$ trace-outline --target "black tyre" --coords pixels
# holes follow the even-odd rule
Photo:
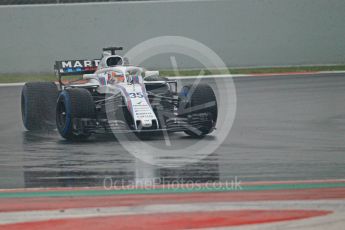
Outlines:
[[[71,88],[62,91],[59,95],[56,107],[56,122],[57,128],[61,136],[68,140],[82,140],[87,139],[90,135],[90,133],[86,133],[80,130],[75,130],[74,122],[75,118],[79,118],[96,119],[96,114],[95,107],[92,95],[87,89],[79,88]]]
[[[216,97],[213,90],[209,85],[205,84],[199,84],[195,86],[191,85],[184,86],[181,90],[179,96],[180,100],[179,111],[179,115],[186,116],[204,113],[207,114],[207,120],[200,123],[199,121],[197,125],[192,124],[191,129],[185,131],[185,133],[191,136],[196,137],[202,137],[210,133],[214,130],[215,125],[217,121],[218,112],[217,103]]]
[[[52,82],[31,82],[25,84],[22,89],[21,96],[21,110],[23,123],[26,129],[30,131],[45,130],[51,130],[56,128],[55,117],[55,110],[56,102],[58,94],[58,90],[56,84]]]

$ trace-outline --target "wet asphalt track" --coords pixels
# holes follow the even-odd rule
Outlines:
[[[153,166],[135,158],[129,153],[112,136],[99,136],[85,143],[70,143],[61,139],[57,132],[43,133],[32,133],[25,131],[21,123],[20,104],[20,87],[0,87],[0,103],[1,107],[0,118],[0,188],[75,186],[102,186],[105,176],[125,183],[140,182],[144,178],[153,178],[157,181],[172,182],[192,181],[197,182],[233,180],[235,176],[244,181],[298,180],[307,179],[336,179],[345,177],[345,76],[341,74],[329,74],[325,75],[305,76],[238,78],[234,79],[237,97],[237,112],[232,130],[223,143],[216,151],[200,161],[177,168],[169,168]],[[170,137],[171,144],[170,149],[179,149],[192,144],[199,140],[187,138],[184,134],[175,134]],[[150,144],[166,145],[164,139],[157,137],[145,141]],[[212,144],[216,136],[211,136],[201,140],[203,144]],[[225,79],[223,84],[217,88],[219,94],[228,86]],[[175,157],[165,155],[166,159]],[[204,80],[213,85],[212,81]]]

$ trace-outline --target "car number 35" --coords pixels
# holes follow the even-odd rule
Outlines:
[[[142,92],[139,92],[135,93],[129,93],[130,98],[143,98],[144,96]]]

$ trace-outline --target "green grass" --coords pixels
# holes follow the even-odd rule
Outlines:
[[[296,72],[304,72],[327,71],[338,71],[345,70],[345,65],[330,65],[328,66],[309,66],[287,67],[269,67],[247,68],[232,68],[216,70],[206,70],[208,69],[200,70],[183,70],[179,71],[179,76],[190,76],[201,75],[222,74],[226,74],[230,73],[233,74],[254,74],[273,73]],[[171,70],[161,70],[159,75],[166,76],[176,76],[175,72]]]
[[[55,81],[56,79],[55,75],[41,74],[34,75],[30,74],[1,74],[0,77],[0,83],[14,83],[19,82],[38,81]]]
[[[295,72],[303,72],[326,71],[336,71],[345,70],[345,65],[330,65],[328,66],[309,66],[287,67],[279,67],[265,68],[267,67],[259,68],[235,68],[212,70],[202,69],[204,70],[197,69],[183,70],[179,70],[179,75],[182,76],[208,75],[213,74],[228,74],[229,72],[232,74],[255,74],[272,73]],[[0,83],[14,83],[19,82],[42,81],[58,81],[54,74],[0,74]],[[176,76],[175,72],[171,70],[160,70],[160,76]],[[75,79],[80,78],[80,76],[73,76],[68,79]]]
[[[265,191],[282,190],[284,193],[284,190],[311,189],[338,188],[344,188],[345,184],[340,182],[338,183],[322,183],[290,184],[282,184],[260,185],[241,185],[236,188],[230,185],[226,186],[194,186],[192,185],[188,187],[188,184],[179,186],[170,186],[155,188],[148,188],[126,189],[112,189],[108,190],[104,189],[92,190],[68,190],[46,191],[42,190],[40,191],[14,192],[0,192],[0,202],[2,198],[15,198],[60,197],[104,196],[117,195],[149,194],[172,194],[200,192],[230,192],[253,191]]]
[[[53,74],[0,74],[0,83],[14,83],[23,82],[42,81],[57,81],[57,77]],[[73,77],[68,77],[68,79],[78,79],[82,77],[80,76],[71,76]]]

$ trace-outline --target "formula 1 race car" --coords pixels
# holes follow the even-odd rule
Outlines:
[[[140,133],[161,132],[182,132],[195,137],[201,137],[212,132],[215,128],[218,113],[216,97],[211,87],[205,84],[191,85],[185,85],[178,93],[177,82],[160,76],[158,71],[145,71],[139,67],[128,65],[126,59],[114,53],[118,50],[122,50],[122,47],[103,48],[103,57],[99,60],[79,60],[59,61],[55,62],[55,71],[57,75],[59,84],[52,82],[30,82],[25,84],[22,90],[21,101],[22,120],[27,130],[57,129],[63,138],[70,140],[79,140],[88,138],[91,134],[113,132],[123,133],[130,132]],[[84,79],[66,82],[61,78],[67,75],[82,75]]]

